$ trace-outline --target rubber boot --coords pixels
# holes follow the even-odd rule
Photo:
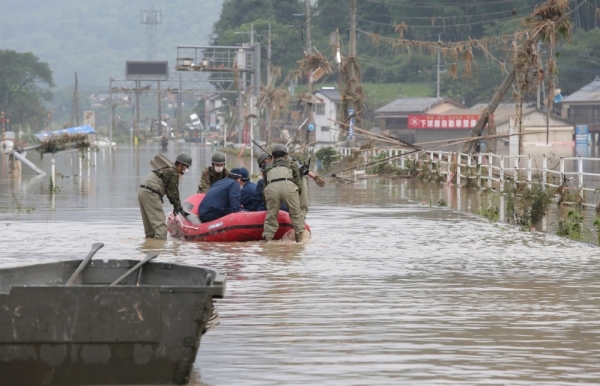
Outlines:
[[[303,238],[303,233],[295,233],[295,241],[298,242],[302,242]]]

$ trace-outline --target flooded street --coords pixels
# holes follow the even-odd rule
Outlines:
[[[24,166],[20,181],[7,176],[6,157],[0,166],[0,222],[2,241],[0,268],[84,257],[94,242],[106,243],[95,258],[143,258],[148,251],[158,251],[157,260],[209,266],[228,273],[226,297],[218,302],[222,324],[202,338],[191,384],[196,385],[492,385],[597,385],[600,378],[600,263],[598,247],[539,232],[526,233],[505,224],[493,224],[468,212],[476,213],[478,194],[446,190],[441,186],[401,180],[375,179],[340,185],[330,179],[323,190],[310,183],[311,210],[307,219],[313,232],[308,243],[193,243],[170,238],[166,241],[145,241],[137,200],[138,185],[151,169],[149,161],[158,151],[158,144],[147,144],[133,151],[125,146],[112,155],[105,151],[92,154],[89,170],[84,159],[80,175],[77,153],[56,154],[58,193],[51,195],[49,176],[37,177]],[[167,156],[172,160],[181,150],[189,153],[195,162],[180,185],[182,199],[195,192],[200,173],[211,157],[211,149],[189,144],[170,144]],[[52,157],[31,151],[27,157],[49,174]],[[437,206],[437,197],[460,202],[460,210]],[[228,155],[228,166],[237,166],[233,156]],[[165,199],[164,211],[173,210]]]

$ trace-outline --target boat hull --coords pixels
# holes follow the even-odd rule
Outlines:
[[[187,384],[199,348],[201,336],[213,307],[213,298],[222,297],[224,292],[224,276],[211,269],[163,263],[145,264],[138,287],[135,274],[116,287],[109,284],[138,262],[129,260],[91,261],[89,267],[84,270],[80,282],[66,288],[64,284],[80,262],[76,261],[0,270],[0,325],[4,326],[0,331],[0,386],[152,384]]]
[[[205,194],[194,194],[184,201],[183,206],[193,216],[187,216],[187,218],[180,214],[176,215],[172,213],[167,217],[167,225],[169,232],[172,236],[192,241],[217,242],[250,241],[257,241],[262,240],[262,236],[266,211],[233,213],[213,221],[205,223],[200,223],[197,217],[199,205]],[[292,234],[291,239],[294,239],[293,235],[294,231],[288,212],[283,211],[279,211],[278,218],[279,228],[274,236],[274,240],[279,240],[283,238],[288,234]],[[305,232],[310,232],[310,227],[305,223]]]

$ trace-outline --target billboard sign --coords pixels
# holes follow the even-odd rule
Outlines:
[[[408,129],[470,129],[474,128],[479,118],[479,115],[408,115]]]
[[[168,79],[168,61],[126,61],[126,78],[129,80],[145,79],[152,80],[164,80]]]

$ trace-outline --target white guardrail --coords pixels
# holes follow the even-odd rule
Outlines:
[[[505,192],[505,182],[510,179],[517,184],[526,184],[530,189],[532,184],[543,181],[543,188],[549,187],[556,188],[562,186],[572,194],[577,193],[582,199],[584,205],[596,207],[600,201],[600,158],[578,157],[562,157],[543,154],[542,156],[520,155],[504,156],[491,153],[481,153],[473,155],[458,152],[436,151],[430,151],[412,152],[412,150],[395,149],[378,149],[334,148],[341,158],[354,157],[360,162],[366,163],[372,161],[383,153],[388,157],[393,157],[387,162],[401,169],[406,169],[409,163],[421,171],[426,164],[449,184],[456,177],[456,187],[467,186],[501,192]],[[314,149],[309,147],[308,152],[313,153]]]

